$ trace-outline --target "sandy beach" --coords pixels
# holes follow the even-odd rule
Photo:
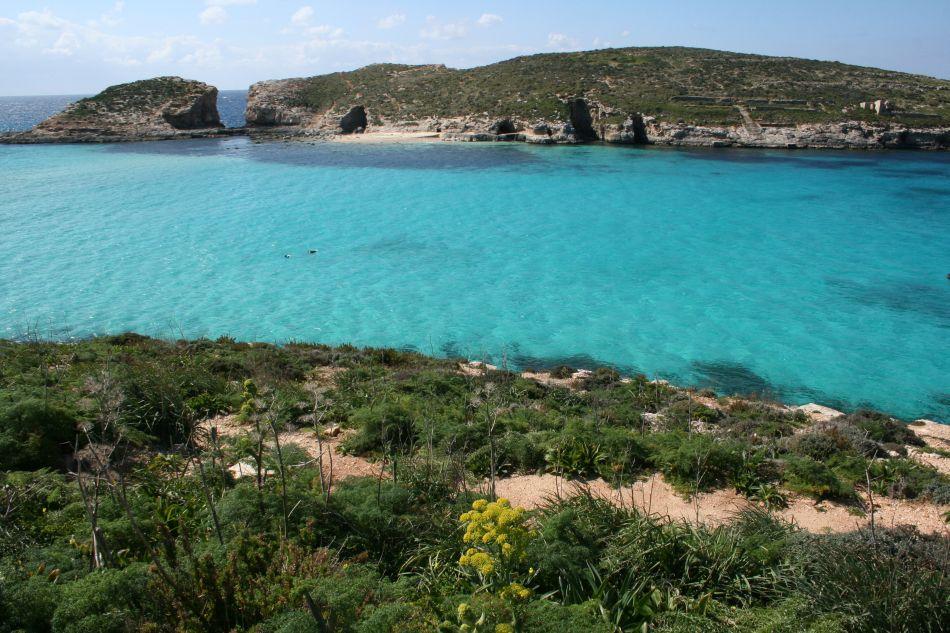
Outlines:
[[[416,132],[394,131],[374,131],[357,134],[341,135],[337,135],[333,137],[335,141],[354,144],[391,143],[406,143],[439,142],[442,140],[440,132]]]

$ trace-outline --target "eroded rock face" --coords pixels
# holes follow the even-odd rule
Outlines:
[[[489,131],[494,134],[499,135],[506,135],[518,133],[518,127],[510,118],[506,118],[495,121],[490,127]]]
[[[303,88],[304,80],[295,79],[262,81],[254,84],[249,89],[245,114],[246,124],[251,127],[298,126],[311,118],[306,108],[293,105],[296,101],[299,91]]]
[[[646,129],[645,123],[642,115],[638,114],[634,114],[629,116],[623,123],[612,127],[606,131],[603,140],[610,143],[627,144],[648,144],[650,141]]]
[[[162,112],[163,119],[176,129],[183,130],[201,129],[216,127],[223,127],[217,107],[218,90],[214,87],[209,86],[210,89],[190,100],[186,99],[181,103],[170,103]]]
[[[368,126],[367,114],[364,106],[360,105],[351,108],[340,120],[340,131],[345,134],[358,133],[365,131]]]
[[[66,142],[144,140],[180,136],[184,132],[210,132],[223,127],[217,108],[217,88],[201,82],[174,77],[159,77],[110,87],[97,95],[71,104],[62,112],[42,122],[29,132],[17,136],[23,142]]]

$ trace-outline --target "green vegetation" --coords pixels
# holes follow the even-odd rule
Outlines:
[[[181,79],[177,77],[160,77],[111,86],[96,95],[79,100],[64,112],[63,116],[69,118],[78,118],[125,111],[132,109],[145,112],[152,111],[169,102],[178,100],[184,104],[195,95],[196,86],[203,86],[200,83]]]
[[[628,113],[645,113],[663,121],[731,125],[742,123],[736,104],[744,104],[758,123],[784,125],[852,120],[891,121],[924,127],[950,124],[950,82],[933,78],[832,62],[734,53],[702,49],[671,47],[608,49],[584,52],[532,55],[465,70],[450,69],[440,65],[416,66],[378,64],[352,71],[314,77],[303,82],[292,103],[321,111],[361,103],[372,116],[397,121],[413,121],[427,117],[460,117],[486,114],[494,118],[517,117],[526,120],[565,120],[566,112],[562,98],[581,96],[603,107],[604,122],[620,122]],[[896,110],[892,116],[881,116],[856,106],[879,99],[888,99]]]
[[[766,509],[781,507],[789,490],[861,502],[868,494],[948,501],[948,479],[892,449],[919,441],[910,428],[878,413],[861,412],[809,428],[806,418],[761,402],[723,400],[703,406],[683,390],[605,369],[594,373],[579,391],[545,385],[502,370],[462,375],[456,363],[402,351],[298,344],[282,346],[206,340],[167,342],[130,334],[73,343],[0,343],[0,633],[168,631],[344,632],[753,631],[938,631],[950,617],[950,540],[904,528],[872,528],[842,535],[811,535],[779,520]],[[619,484],[658,471],[686,494],[728,486],[760,503],[719,528],[671,522],[582,494],[528,511],[470,492],[477,481],[543,471]],[[334,427],[343,427],[342,450],[369,458],[383,476],[330,480],[328,467],[286,436],[328,440]],[[242,425],[234,434],[205,419],[224,413]],[[249,463],[251,474],[237,478],[228,465]]]

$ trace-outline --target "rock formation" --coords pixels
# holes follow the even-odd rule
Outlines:
[[[278,134],[288,136],[326,136],[354,131],[361,126],[349,123],[358,104],[373,117],[372,132],[423,132],[454,141],[522,141],[542,144],[602,141],[610,143],[793,148],[887,148],[891,147],[946,148],[950,119],[950,81],[832,63],[674,47],[616,49],[527,56],[471,69],[453,69],[440,65],[375,64],[349,72],[257,83],[250,90],[246,118],[252,134]],[[887,99],[879,98],[883,79],[887,88]]]
[[[254,83],[248,93],[245,130],[214,131],[219,125],[212,87],[176,78],[161,78],[113,87],[92,98],[81,101],[27,133],[0,138],[0,142],[113,141],[245,133],[259,137],[322,138],[362,132],[421,133],[453,141],[521,141],[540,144],[602,142],[620,144],[731,147],[870,149],[897,148],[950,149],[950,81],[840,64],[675,47],[616,49],[519,57],[487,66],[459,70],[437,65],[376,64],[348,72]],[[881,85],[886,85],[887,99],[880,98]]]
[[[174,77],[160,77],[110,87],[93,97],[83,99],[70,105],[62,112],[47,119],[28,132],[15,135],[6,140],[29,143],[58,142],[99,142],[160,139],[213,134],[223,128],[217,108],[217,88],[201,82]]]

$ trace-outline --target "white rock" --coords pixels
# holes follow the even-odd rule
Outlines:
[[[814,403],[809,403],[795,408],[795,410],[804,412],[811,420],[818,422],[826,422],[844,415],[842,412],[825,406]]]

